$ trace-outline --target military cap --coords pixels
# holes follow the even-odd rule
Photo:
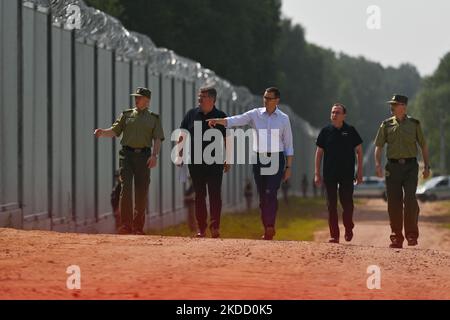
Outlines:
[[[408,97],[401,95],[394,95],[391,100],[386,103],[391,104],[403,104],[407,105],[408,103]]]
[[[146,98],[151,99],[151,91],[149,89],[145,88],[143,88],[139,87],[138,89],[137,87],[136,93],[131,94],[131,96],[140,97],[148,97]]]

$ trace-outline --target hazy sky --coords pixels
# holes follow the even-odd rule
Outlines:
[[[404,62],[409,62],[416,66],[422,75],[430,75],[437,67],[441,58],[450,50],[450,0],[297,0],[283,0],[283,14],[304,27],[306,31],[306,39],[315,44],[354,56],[362,55],[371,60],[379,62],[386,66],[397,66]],[[380,14],[381,30],[371,30],[366,26],[370,16],[366,10],[372,5],[379,6]]]

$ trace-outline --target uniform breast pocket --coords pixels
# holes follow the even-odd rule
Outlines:
[[[416,140],[416,133],[414,128],[404,128],[402,131],[402,138],[406,141],[412,143],[414,143]]]
[[[392,143],[396,141],[398,136],[397,128],[395,127],[387,127],[386,130],[387,139],[388,143]]]
[[[136,119],[134,118],[129,117],[130,118],[127,118],[125,123],[127,124],[125,125],[131,125],[135,123]]]
[[[146,124],[145,126],[145,130],[151,134],[153,134],[153,133],[155,129],[155,127],[154,126],[150,124]]]

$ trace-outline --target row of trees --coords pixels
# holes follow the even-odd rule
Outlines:
[[[258,92],[268,84],[276,84],[276,56],[275,51],[280,33],[281,0],[228,0],[224,1],[198,0],[88,0],[87,3],[119,18],[127,29],[148,35],[157,46],[169,48],[178,54],[200,62],[205,67],[215,71],[219,75],[231,81],[235,84],[246,86],[253,92]]]
[[[306,42],[303,27],[293,24],[288,20],[283,20],[281,39],[278,49],[277,69],[280,73],[278,82],[285,96],[285,99],[299,115],[314,125],[320,127],[328,123],[331,105],[336,102],[340,102],[346,105],[349,111],[348,122],[356,126],[367,146],[373,141],[382,120],[390,117],[390,111],[386,103],[394,93],[403,94],[413,98],[416,94],[421,84],[421,77],[414,66],[405,64],[397,68],[390,67],[386,68],[378,63],[372,62],[362,57],[351,57],[345,54],[339,54]]]
[[[367,145],[372,141],[381,121],[389,116],[389,109],[384,103],[393,93],[402,93],[414,98],[421,83],[421,78],[414,66],[404,64],[398,68],[385,68],[379,64],[367,60],[361,57],[356,58],[334,52],[306,42],[303,28],[281,17],[281,0],[230,0],[224,1],[202,0],[87,0],[88,3],[119,18],[128,29],[148,35],[158,46],[170,48],[179,54],[200,62],[208,68],[237,85],[244,85],[257,94],[262,94],[263,90],[269,86],[276,85],[281,89],[284,103],[288,104],[302,117],[318,128],[328,123],[331,104],[338,101],[347,105],[349,109],[349,122],[357,126]]]
[[[450,171],[450,144],[447,142],[450,138],[450,130],[448,130],[450,122],[450,116],[448,115],[450,110],[450,53],[447,53],[442,59],[438,68],[432,76],[428,77],[424,80],[423,86],[419,92],[412,108],[413,113],[419,117],[423,125],[427,141],[429,143],[431,152],[431,161],[434,171],[441,174],[445,174]]]

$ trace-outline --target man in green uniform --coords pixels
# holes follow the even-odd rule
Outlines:
[[[123,147],[120,153],[120,175],[122,183],[122,188],[120,199],[121,226],[119,229],[119,234],[131,234],[144,235],[143,229],[145,222],[145,215],[150,179],[150,169],[157,167],[157,161],[164,135],[159,116],[149,111],[151,96],[151,90],[144,88],[138,88],[136,93],[132,94],[135,98],[135,108],[124,111],[110,129],[97,129],[94,133],[96,137],[118,137],[123,134],[121,144]],[[133,178],[135,189],[135,209],[133,214],[132,191],[133,193]]]
[[[418,173],[419,167],[417,161],[418,150],[417,145],[419,145],[422,151],[423,160],[425,165],[423,175],[426,180],[430,175],[429,154],[427,145],[425,141],[420,122],[417,120],[407,115],[407,110],[408,98],[400,95],[396,95],[388,102],[391,106],[391,110],[393,117],[386,120],[382,123],[377,135],[375,143],[376,145],[375,155],[377,176],[383,177],[383,170],[381,166],[381,155],[385,144],[387,144],[387,156],[388,160],[385,172],[389,214],[392,233],[391,236],[391,248],[402,248],[404,240],[403,231],[403,225],[404,223],[405,235],[409,246],[416,246],[419,235],[418,220],[420,210],[416,198],[416,192],[418,181]]]

